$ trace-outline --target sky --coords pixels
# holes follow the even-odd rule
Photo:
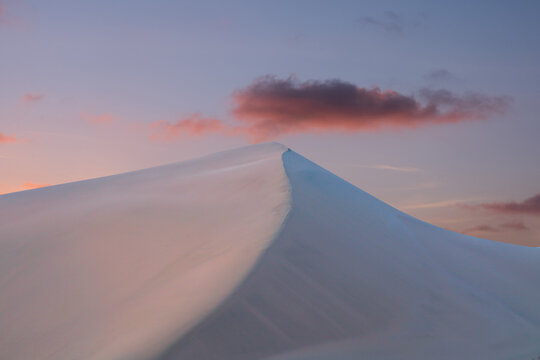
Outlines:
[[[264,141],[278,141],[398,209],[443,228],[483,238],[540,247],[540,122],[538,116],[540,90],[540,1],[228,1],[116,0],[112,1],[0,0],[0,194],[129,171],[178,161]]]

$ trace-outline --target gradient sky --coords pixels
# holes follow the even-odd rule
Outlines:
[[[258,141],[275,140],[286,145],[384,201],[416,217],[445,228],[491,239],[540,246],[540,183],[540,122],[538,116],[540,92],[540,1],[226,1],[137,1],[5,0],[0,2],[0,193],[101,176],[178,161]],[[352,97],[350,113],[341,114],[339,88],[364,89],[364,98]],[[442,89],[453,96],[451,101],[422,95]],[[382,93],[413,108],[394,107]],[[358,102],[376,106],[373,111],[355,107]],[[432,100],[437,107],[437,115],[425,110]],[[264,112],[253,104],[266,105]]]

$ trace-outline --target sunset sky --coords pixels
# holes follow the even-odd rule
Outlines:
[[[230,1],[116,0],[112,1],[0,0],[0,194],[118,173],[173,162],[262,141],[278,141],[402,211],[439,226],[475,236],[540,247],[540,30],[539,1]]]

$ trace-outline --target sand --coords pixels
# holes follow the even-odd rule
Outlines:
[[[261,144],[191,161],[115,176],[0,196],[0,359],[6,359],[291,360],[529,359],[540,355],[540,252],[536,249],[480,239],[443,230],[402,213],[279,144]]]

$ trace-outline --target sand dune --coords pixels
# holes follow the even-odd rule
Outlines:
[[[289,209],[289,187],[282,164],[283,147],[270,145],[220,154],[198,160],[121,175],[0,196],[0,359],[152,359],[227,297],[251,269],[259,256],[275,236]]]
[[[540,252],[536,249],[493,242],[446,231],[404,214],[278,144],[261,144],[188,162],[98,179],[0,196],[0,359],[141,359],[224,360],[437,359],[529,359],[540,354]]]

